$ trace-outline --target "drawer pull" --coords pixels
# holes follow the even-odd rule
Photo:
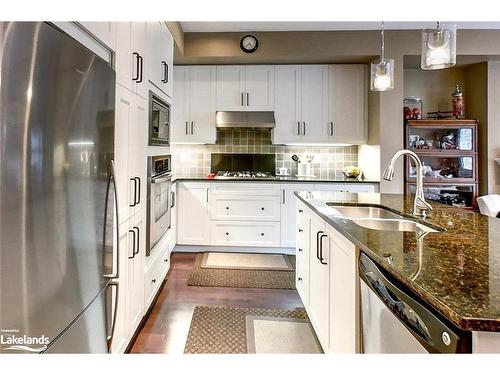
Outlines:
[[[261,236],[264,236],[264,233],[261,233]]]
[[[299,228],[299,230],[298,228],[299,233],[303,232],[303,230]]]
[[[298,210],[299,213],[303,213],[303,210],[301,209]]]
[[[164,259],[164,262],[167,263],[168,263],[168,259]]]
[[[298,277],[298,281],[301,282],[304,280],[300,277]]]
[[[229,232],[224,233],[227,235],[229,235]]]
[[[299,252],[303,252],[303,249],[299,248],[298,250]]]
[[[262,207],[261,210],[264,210],[264,207]]]
[[[226,210],[229,210],[229,207],[226,207]]]
[[[156,283],[156,279],[152,279],[152,283],[155,284]]]

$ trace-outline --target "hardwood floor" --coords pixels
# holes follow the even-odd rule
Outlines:
[[[143,328],[138,335],[130,353],[163,353],[178,354],[183,353],[194,307],[199,305],[212,306],[245,307],[252,307],[286,309],[304,308],[296,290],[258,289],[187,286],[187,281],[190,275],[197,253],[173,253],[171,260],[171,268],[167,276],[167,280]]]

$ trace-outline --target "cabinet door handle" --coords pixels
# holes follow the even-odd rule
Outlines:
[[[133,56],[135,57],[136,64],[136,74],[132,78],[133,81],[137,81],[139,84],[140,72],[140,57],[139,53],[135,52],[133,52]]]
[[[162,63],[163,71],[163,79],[162,77],[161,82],[166,83],[167,83],[167,68],[168,66],[166,62],[164,61],[160,62]]]
[[[165,83],[168,83],[169,81],[169,67],[167,63],[165,63],[166,70],[165,77]]]
[[[195,134],[194,133],[194,121],[191,121],[191,135]]]
[[[303,135],[307,134],[306,133],[306,122],[303,122]]]
[[[321,234],[325,233],[322,231],[318,231],[316,237],[317,237],[316,246],[316,255],[318,260],[320,260],[319,254],[320,246],[320,234]]]
[[[286,200],[285,195],[285,189],[282,189],[282,202],[284,205],[286,201],[284,200]]]
[[[302,282],[303,279],[300,277],[298,277],[298,281],[301,282]]]
[[[297,135],[301,136],[300,135],[300,121],[298,121],[297,124]]]
[[[303,252],[303,249],[301,248],[298,249],[299,252]]]
[[[333,136],[335,132],[334,131],[334,126],[333,122],[330,122],[330,135]]]
[[[298,209],[299,214],[300,213],[303,213],[303,210],[302,209]]]
[[[156,279],[153,279],[151,280],[154,285],[156,283]]]
[[[137,248],[134,244],[134,256],[138,254],[140,249],[139,250],[140,244],[140,231],[139,227],[135,226],[134,225],[133,230],[137,230],[137,239],[136,237],[137,244]]]
[[[298,231],[299,233],[303,232],[303,230],[299,228]]]
[[[247,91],[246,96],[246,106],[249,106],[249,94]]]
[[[319,239],[319,245],[320,243],[319,252],[319,259],[321,264],[326,265],[328,264],[322,260],[324,260],[323,255],[323,238],[328,237],[326,234],[322,234]]]
[[[140,76],[138,80],[137,79],[137,83],[142,83],[143,79],[143,57],[140,55],[138,56],[140,60]]]
[[[170,207],[173,208],[175,205],[175,192],[173,191],[171,191],[171,203]]]
[[[168,258],[163,260],[165,261],[163,262],[168,263]]]
[[[133,247],[132,256],[129,256],[128,259],[132,259],[135,258],[136,252],[136,234],[135,230],[131,229],[127,232],[132,233],[133,237]]]
[[[187,136],[188,132],[188,121],[186,121],[185,124],[185,133]]]
[[[137,180],[137,201],[134,201],[134,203],[135,205],[140,203],[141,199],[141,181],[140,177],[135,177],[134,180]],[[134,196],[135,198],[135,193]]]
[[[134,182],[134,186],[133,203],[128,205],[130,206],[128,207],[135,207],[137,204],[137,180],[134,176],[134,178],[129,178],[131,179],[129,180]]]
[[[241,96],[241,106],[244,106],[244,94],[242,91]]]

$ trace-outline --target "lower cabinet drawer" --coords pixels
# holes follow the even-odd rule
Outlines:
[[[219,222],[211,221],[211,245],[236,246],[259,246],[280,247],[280,222],[227,222],[221,221]]]
[[[165,251],[156,259],[155,263],[151,267],[145,274],[145,310],[149,309],[150,306],[169,269],[170,265],[169,252]]]
[[[280,221],[280,206],[281,202],[279,197],[275,196],[263,196],[259,197],[249,196],[216,196],[214,193],[210,198],[210,216],[212,220],[237,220]]]

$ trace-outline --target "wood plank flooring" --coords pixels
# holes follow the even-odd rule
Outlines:
[[[161,353],[178,354],[183,353],[194,307],[198,305],[213,306],[250,307],[286,309],[304,308],[296,290],[258,289],[207,287],[188,286],[187,281],[193,268],[197,253],[173,253],[171,260],[171,268],[167,276],[167,280],[143,328],[138,335],[130,353]]]

